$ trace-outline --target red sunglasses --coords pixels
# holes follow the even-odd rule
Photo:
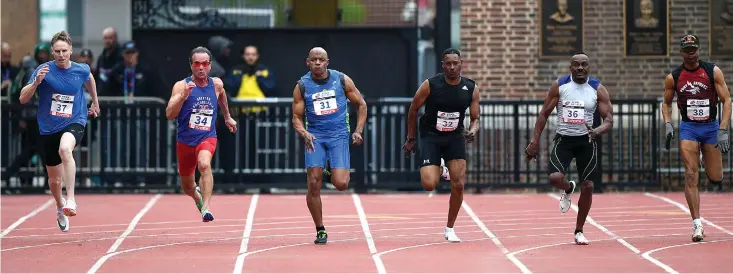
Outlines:
[[[202,62],[194,61],[193,63],[192,61],[192,66],[196,68],[201,67],[207,67],[209,66],[211,62],[209,61]]]

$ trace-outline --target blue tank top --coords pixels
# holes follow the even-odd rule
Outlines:
[[[85,127],[88,119],[88,113],[87,102],[84,91],[84,83],[90,79],[90,69],[88,65],[81,63],[71,62],[71,66],[67,69],[61,68],[56,65],[54,61],[49,61],[38,66],[30,78],[27,84],[33,83],[38,72],[44,65],[48,66],[49,70],[44,79],[38,87],[36,91],[39,95],[37,119],[39,126],[39,131],[40,135],[49,135],[60,132],[72,123],[76,123]]]
[[[209,77],[207,86],[203,87],[195,86],[182,106],[177,118],[177,141],[190,146],[197,146],[202,141],[208,138],[216,137],[215,121],[217,116],[218,101],[216,96],[216,92],[213,79]],[[192,81],[190,76],[185,79],[186,83]]]
[[[336,70],[328,69],[329,77],[323,80],[314,80],[311,76],[311,71],[301,77],[301,81],[304,87],[305,115],[305,122],[306,130],[318,138],[348,138],[350,130],[349,123],[348,104],[342,84],[342,73]]]

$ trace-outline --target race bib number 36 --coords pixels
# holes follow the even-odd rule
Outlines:
[[[439,131],[446,132],[453,131],[457,129],[459,122],[459,118],[460,116],[459,112],[446,112],[438,111],[437,116],[436,125],[436,129]]]
[[[584,103],[583,101],[563,101],[563,109],[562,116],[563,122],[573,124],[581,124],[585,123],[584,114],[585,114]]]
[[[54,116],[68,118],[72,117],[74,100],[74,95],[53,94],[51,104],[50,114]]]
[[[191,114],[189,122],[189,127],[193,129],[201,130],[206,131],[210,131],[211,129],[213,114],[213,109],[194,109]]]
[[[311,96],[313,101],[314,109],[316,115],[326,115],[336,113],[338,109],[336,98],[334,90],[325,90],[321,92],[315,93]]]
[[[687,102],[687,117],[691,120],[708,120],[710,117],[710,108],[709,104],[710,104],[708,99],[700,100],[693,99],[689,99]]]

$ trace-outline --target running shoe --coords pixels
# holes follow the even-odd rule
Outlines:
[[[454,229],[446,227],[444,233],[444,238],[450,242],[458,242],[462,241],[460,239],[455,233]]]
[[[693,230],[692,241],[695,242],[699,242],[703,240],[705,236],[704,233],[704,229],[702,225],[701,224],[699,225],[695,225],[693,226]]]
[[[76,208],[77,206],[74,199],[70,200],[67,200],[63,208],[63,214],[67,216],[75,216],[76,214]]]
[[[197,186],[196,189],[196,194],[198,197],[199,201],[197,202],[195,202],[198,210],[201,212],[201,208],[202,209],[204,204],[201,192],[200,187]]]
[[[320,230],[317,232],[317,236],[315,241],[313,242],[316,244],[326,244],[328,239],[328,235],[326,231],[324,230]]]
[[[201,211],[203,222],[209,222],[214,220],[214,216],[210,211],[208,208],[205,208]]]
[[[57,208],[57,224],[60,229],[63,233],[68,231],[70,226],[69,223],[69,218],[64,213],[63,207],[61,208]],[[62,198],[62,204],[66,204],[66,200]]]
[[[443,165],[442,167],[441,165],[441,178],[445,180],[450,181],[450,175],[449,171],[447,167]]]
[[[568,212],[570,208],[572,203],[571,200],[571,196],[573,193],[576,186],[576,185],[575,181],[569,181],[568,183],[570,186],[570,191],[569,193],[564,190],[561,191],[560,204],[559,202],[561,212],[564,213]]]
[[[584,236],[583,232],[577,232],[576,234],[575,232],[574,238],[575,244],[580,245],[587,245],[589,244],[589,240]]]

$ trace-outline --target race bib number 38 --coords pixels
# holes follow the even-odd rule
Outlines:
[[[459,118],[460,116],[459,112],[446,112],[438,111],[437,116],[436,125],[436,129],[439,131],[446,132],[453,131],[457,129],[459,122]]]
[[[50,114],[54,116],[68,118],[72,117],[74,100],[74,95],[53,94],[51,104]]]
[[[189,122],[189,127],[193,129],[201,130],[206,131],[210,131],[211,129],[213,114],[213,109],[194,109],[191,114]]]
[[[581,124],[585,123],[584,114],[585,114],[584,101],[563,101],[563,109],[562,116],[563,122],[573,124]]]
[[[326,115],[336,113],[338,109],[336,98],[334,90],[325,90],[321,92],[315,93],[311,96],[313,101],[314,109],[316,115]]]
[[[687,117],[691,120],[697,120],[695,121],[704,120],[708,120],[710,117],[710,106],[709,99],[700,100],[692,99],[687,99]]]

